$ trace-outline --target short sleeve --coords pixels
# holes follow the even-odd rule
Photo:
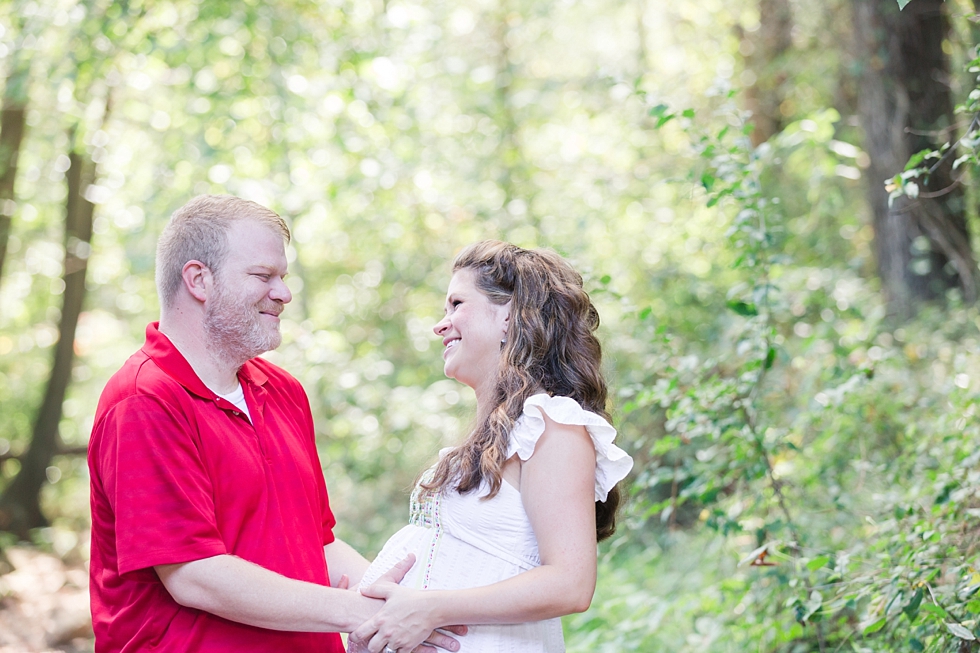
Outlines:
[[[603,417],[582,408],[578,402],[568,397],[552,397],[546,394],[536,394],[525,400],[523,414],[518,420],[512,432],[507,454],[508,458],[516,453],[524,462],[531,457],[545,427],[544,413],[553,421],[562,424],[584,426],[592,439],[596,452],[596,474],[595,495],[596,501],[605,501],[610,490],[629,473],[633,465],[632,457],[613,443],[617,432]]]
[[[161,564],[173,564],[227,553],[216,525],[212,486],[193,440],[187,433],[191,430],[181,416],[166,403],[148,396],[130,397],[112,408],[99,426],[103,443],[99,460],[105,491],[115,515],[116,547],[120,574]]]

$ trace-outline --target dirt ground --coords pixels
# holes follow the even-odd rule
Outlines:
[[[93,639],[89,609],[88,574],[86,567],[66,565],[59,557],[29,547],[15,546],[3,550],[13,569],[0,576],[0,653],[66,652],[77,653],[93,651]]]

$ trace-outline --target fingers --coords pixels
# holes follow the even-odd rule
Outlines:
[[[354,642],[361,646],[361,650],[368,651],[370,642],[374,639],[378,631],[378,627],[373,617],[361,625],[349,635],[349,641]]]
[[[386,639],[379,632],[372,637],[369,643],[368,647],[371,653],[383,653],[385,649],[389,646]],[[397,651],[398,649],[393,646],[390,647]]]
[[[349,637],[348,642],[347,653],[369,653],[369,650],[365,644],[358,640],[353,637]]]
[[[414,554],[409,553],[406,557],[397,563],[389,570],[379,578],[379,581],[389,581],[397,584],[400,582],[415,563],[415,558]]]
[[[438,631],[434,631],[426,638],[425,643],[437,646],[448,651],[458,651],[460,646],[458,641],[454,638]],[[466,631],[465,630],[465,626],[461,627]]]
[[[468,631],[468,627],[465,625],[452,625],[448,626],[440,627],[440,630],[448,631],[461,636],[466,635]]]
[[[401,646],[398,642],[405,642],[406,638],[393,633],[384,634],[379,630],[362,637],[358,633],[360,629],[351,634],[349,641],[364,647],[356,650],[361,651],[370,651],[370,653],[383,653],[388,648],[403,653],[410,651],[414,653],[443,653],[447,651],[454,652],[460,650],[460,644],[456,639],[446,634],[436,631],[429,634],[423,642],[413,647],[414,642],[418,642],[422,635],[413,638],[410,634],[408,642]]]
[[[387,600],[388,599],[392,591],[398,585],[393,585],[390,583],[379,582],[370,586],[360,588],[360,592],[364,597]]]
[[[343,574],[339,580],[336,587],[339,589],[349,589],[350,585],[350,580],[348,575]]]

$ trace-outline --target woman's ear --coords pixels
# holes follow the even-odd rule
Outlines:
[[[182,271],[182,279],[184,287],[192,297],[201,302],[205,302],[208,297],[209,292],[213,286],[213,277],[209,268],[199,261],[195,260],[191,260],[184,264]]]
[[[511,311],[512,302],[509,301],[507,304],[503,305],[503,316],[501,325],[502,327],[502,339],[508,331],[509,327]]]

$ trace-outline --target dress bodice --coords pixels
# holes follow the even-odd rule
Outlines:
[[[486,498],[489,493],[489,484],[485,483],[476,491],[464,494],[453,491],[447,492],[428,491],[418,484],[412,494],[409,523],[418,526],[436,528],[491,555],[526,569],[540,565],[537,542],[533,529],[524,508],[520,491],[506,481],[502,481],[499,492],[492,498]],[[422,477],[429,478],[432,470]]]

